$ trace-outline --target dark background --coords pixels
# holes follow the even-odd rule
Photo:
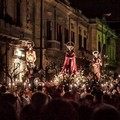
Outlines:
[[[120,0],[68,0],[71,2],[71,6],[72,6],[77,9],[80,9],[85,16],[89,18],[93,18],[97,17],[101,19],[104,14],[110,13],[112,14],[108,17],[106,17],[107,24],[109,24],[111,28],[115,30],[117,33],[118,34],[120,35]]]

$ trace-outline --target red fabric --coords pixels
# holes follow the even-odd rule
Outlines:
[[[69,72],[69,74],[76,73],[77,71],[76,58],[74,51],[68,51],[66,54],[64,63],[63,67],[61,71],[61,73],[65,73]]]

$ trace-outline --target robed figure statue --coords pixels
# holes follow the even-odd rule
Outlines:
[[[78,72],[77,71],[76,58],[76,56],[74,50],[74,46],[70,44],[69,46],[69,44],[67,45],[66,46],[68,50],[66,52],[64,63],[63,67],[62,68],[61,73],[66,73],[70,74]]]
[[[93,51],[92,55],[93,53],[93,57],[92,64],[94,76],[95,74],[97,78],[99,81],[101,77],[101,70],[102,62],[101,57],[98,51]]]

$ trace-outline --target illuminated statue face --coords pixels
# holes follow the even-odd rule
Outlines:
[[[93,55],[96,57],[94,58],[98,58],[98,54]]]
[[[72,46],[67,46],[68,50],[71,51],[75,48]]]
[[[70,51],[73,51],[74,47],[74,43],[71,41],[70,41],[66,44],[66,48]]]

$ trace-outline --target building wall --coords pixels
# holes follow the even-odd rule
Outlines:
[[[101,53],[103,61],[104,61],[104,65],[107,65],[108,68],[110,66],[115,67],[116,59],[116,41],[117,37],[114,31],[110,29],[110,27],[106,24],[108,23],[105,23],[101,20],[97,18],[95,19],[90,20],[91,38],[90,36],[92,43],[91,42],[92,46],[92,50],[97,50]]]
[[[88,32],[89,20],[80,12],[82,11],[77,11],[69,6],[66,5],[60,2],[56,2],[55,0],[49,1],[50,0],[45,0],[44,3],[44,9],[43,14],[44,14],[43,18],[42,18],[44,22],[43,27],[44,28],[42,38],[44,42],[43,48],[44,46],[45,51],[49,51],[46,53],[53,54],[57,51],[65,52],[66,51],[65,40],[65,27],[68,31],[68,40],[67,42],[71,41],[72,37],[72,35],[70,34],[74,34],[74,37],[75,51],[78,56],[76,57],[80,57],[79,51],[80,52],[81,50],[79,48],[79,46],[82,46],[83,50],[84,48],[84,40],[86,37],[86,49],[89,50]],[[47,40],[47,21],[51,22],[50,23],[50,27],[52,34],[51,40]],[[58,27],[57,25],[61,26],[62,36],[62,37],[60,41],[58,36],[57,38],[57,31]],[[79,44],[81,44],[79,41],[78,34],[81,34],[82,37],[82,45]],[[37,34],[38,34],[37,30],[36,33]],[[34,28],[37,29],[37,28],[38,27]],[[38,6],[37,8],[39,9]],[[75,33],[71,33],[72,32],[73,32]],[[44,59],[43,62],[45,61]]]
[[[74,36],[75,50],[76,53],[78,58],[83,57],[88,58],[88,56],[93,52],[91,51],[98,50],[100,53],[105,45],[106,46],[105,54],[108,54],[109,58],[111,55],[112,57],[110,61],[109,62],[114,59],[116,58],[115,51],[115,47],[107,45],[106,40],[108,36],[106,36],[106,33],[109,32],[109,36],[116,36],[114,32],[112,32],[112,30],[98,19],[97,18],[91,22],[91,19],[89,22],[89,19],[84,16],[81,11],[78,11],[58,1],[57,3],[55,0],[48,1],[50,0],[45,0],[43,4],[43,14],[42,18],[44,22],[43,23],[43,27],[41,28],[44,28],[42,38],[44,44],[43,45],[44,51],[49,51],[46,53],[51,55],[55,53],[54,52],[58,51],[64,52],[66,51],[65,40],[65,30],[64,28],[68,29],[68,42],[71,41],[72,36],[71,35],[71,31],[74,32]],[[58,24],[61,26],[62,30],[62,39],[60,43],[60,41],[57,37],[57,24]],[[51,22],[50,23],[51,35],[51,39],[49,40],[47,40],[47,21]],[[82,37],[82,41],[80,44],[79,37],[79,33]],[[114,45],[115,43],[115,38],[112,38],[113,42]],[[45,56],[43,60],[44,66],[45,64]],[[39,35],[39,30],[35,33]],[[87,42],[85,47],[85,38]],[[80,49],[80,45],[81,47],[83,49]],[[109,53],[109,51],[111,51],[110,54]],[[36,8],[40,9],[39,7]],[[90,58],[91,60],[91,56],[90,56]]]
[[[120,73],[120,53],[119,55],[120,51],[120,46],[119,48],[120,44],[120,35],[119,35],[116,41],[116,60],[118,68],[117,67],[117,72]]]
[[[33,0],[29,1],[30,0],[4,0],[5,4],[5,6],[0,8],[1,12],[3,9],[3,13],[0,14],[0,45],[4,44],[3,45],[3,46],[1,54],[4,55],[4,59],[1,61],[4,65],[5,67],[6,65],[10,68],[14,67],[13,66],[13,62],[14,56],[13,57],[14,49],[16,46],[20,48],[20,47],[24,47],[22,45],[22,40],[26,41],[27,40],[32,40],[32,35],[33,29],[32,24],[33,26],[32,20],[33,4]],[[7,79],[6,77],[5,79]]]
[[[6,52],[6,44],[10,44],[3,41],[10,41],[11,43],[9,47],[11,48],[7,50],[8,57],[7,62],[5,61],[3,62],[8,64],[9,66],[12,65],[12,59],[13,55],[14,47],[18,46],[19,47],[25,47],[21,42],[20,44],[20,40],[26,41],[27,40],[33,40],[35,44],[35,50],[37,55],[37,59],[36,63],[38,67],[39,66],[41,61],[40,57],[42,56],[42,59],[43,67],[45,67],[48,61],[46,59],[46,53],[50,56],[55,56],[60,55],[61,52],[64,59],[66,48],[66,43],[72,40],[72,35],[74,35],[74,39],[75,51],[77,58],[90,58],[92,51],[100,49],[98,43],[100,39],[101,45],[106,44],[106,54],[111,58],[109,62],[110,63],[116,59],[116,52],[115,48],[116,48],[115,42],[116,36],[114,32],[112,32],[112,30],[107,27],[103,26],[103,31],[101,24],[98,20],[90,22],[88,18],[84,16],[80,10],[76,10],[69,6],[64,4],[58,0],[59,1],[51,0],[6,0],[6,13],[0,14],[0,40],[2,45],[4,42],[3,54],[5,50]],[[51,33],[51,37],[50,41],[47,37],[48,23],[50,28]],[[106,43],[106,31],[109,33],[110,41],[110,45]],[[67,29],[68,33],[68,41],[65,40],[65,28]],[[61,32],[61,38],[57,35],[58,27]],[[16,8],[19,6],[20,10]],[[71,35],[71,32],[75,32],[73,33]],[[101,41],[102,39],[103,37],[103,41]],[[104,31],[104,33],[101,32]],[[42,15],[41,13],[42,10]],[[42,21],[42,26],[41,24]],[[42,55],[41,53],[42,50]]]
[[[91,51],[98,50],[98,43],[96,34],[97,34],[96,24],[92,23],[91,23],[89,27],[90,31],[89,29],[89,37],[91,49]]]

